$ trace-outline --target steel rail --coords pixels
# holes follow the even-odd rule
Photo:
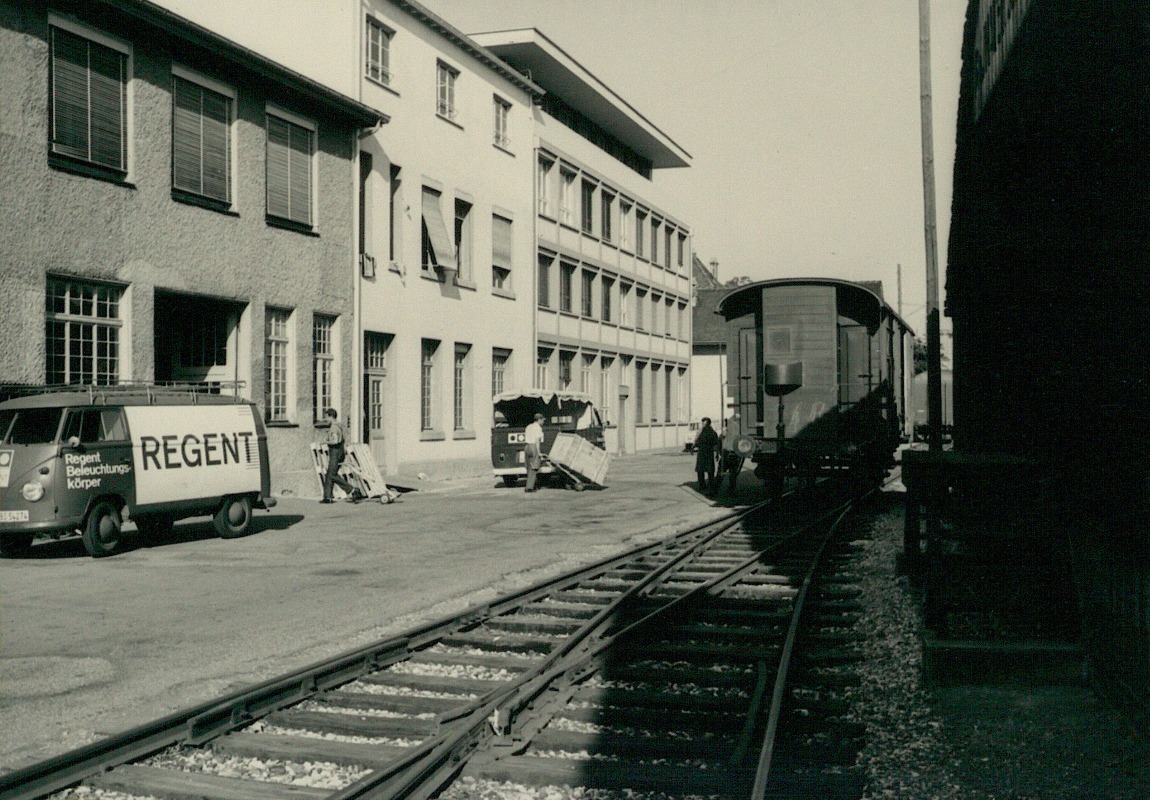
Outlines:
[[[460,711],[454,718],[471,720],[465,724],[461,722],[455,729],[418,746],[401,760],[366,776],[333,795],[329,800],[352,800],[421,797],[421,788],[435,785],[445,770],[453,771],[466,753],[478,747],[489,726],[494,734],[501,735],[514,714],[546,689],[559,676],[568,672],[567,656],[609,625],[622,608],[651,586],[761,506],[755,506],[721,522],[711,523],[714,529],[682,552],[652,570],[564,639],[563,644],[508,686],[495,689]]]
[[[642,557],[677,548],[718,525],[733,523],[761,507],[756,505],[687,529],[667,539],[641,546],[600,560],[571,573],[536,583],[493,602],[477,604],[459,613],[424,624],[403,635],[389,637],[257,684],[179,711],[19,769],[0,774],[0,800],[35,800],[78,783],[93,775],[177,744],[198,745],[322,692],[407,658],[412,652],[483,619],[502,614],[576,584],[593,575]]]
[[[839,515],[830,526],[826,536],[804,578],[803,583],[795,599],[788,631],[781,653],[768,717],[751,796],[751,800],[764,800],[770,775],[775,741],[782,710],[790,664],[799,631],[804,606],[816,573],[821,566],[829,545],[842,521],[851,511],[856,503],[852,500],[839,510]]]
[[[581,673],[599,656],[621,639],[641,630],[660,616],[685,605],[736,578],[760,563],[764,554],[780,549],[822,524],[839,512],[835,510],[801,526],[793,535],[775,541],[720,575],[685,594],[667,601],[659,608],[609,636],[592,638],[616,617],[624,605],[639,596],[678,563],[700,552],[704,546],[726,530],[719,531],[644,579],[579,630],[579,637],[570,639],[542,665],[513,685],[496,690],[480,700],[468,714],[470,721],[436,741],[428,743],[410,757],[380,773],[368,776],[335,795],[329,800],[416,800],[430,796],[463,767],[467,756],[478,748],[483,741],[505,733],[504,724],[517,717],[537,698],[562,678]],[[528,740],[517,745],[518,750],[530,744]]]

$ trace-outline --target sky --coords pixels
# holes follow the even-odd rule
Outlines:
[[[691,168],[656,171],[655,182],[670,200],[669,209],[692,228],[696,254],[706,263],[718,260],[720,281],[744,275],[754,279],[807,276],[883,281],[886,300],[898,306],[898,271],[901,264],[903,317],[925,338],[926,271],[920,102],[918,0],[420,0],[425,6],[465,33],[537,27],[694,157]],[[967,0],[930,0],[931,64],[940,305],[944,284],[963,20]]]

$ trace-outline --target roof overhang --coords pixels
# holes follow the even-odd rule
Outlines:
[[[156,4],[147,0],[98,0],[105,5],[119,10],[181,39],[303,95],[316,102],[338,111],[363,128],[374,127],[389,122],[388,115],[334,90]]]
[[[654,168],[688,167],[691,162],[691,155],[644,116],[536,28],[470,34],[470,38],[524,74],[549,94],[558,98],[616,137],[620,141],[639,155],[649,160]]]

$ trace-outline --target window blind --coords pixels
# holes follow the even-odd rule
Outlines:
[[[512,221],[494,215],[492,230],[492,266],[510,270],[512,265]]]
[[[269,114],[267,140],[267,213],[305,225],[312,225],[311,181],[312,132],[303,127]]]
[[[422,195],[422,210],[423,222],[426,227],[437,266],[453,266],[456,262],[454,248],[443,217],[438,193],[424,188]]]
[[[173,184],[175,188],[209,197],[225,202],[230,202],[230,135],[231,99],[194,83],[177,77],[174,81],[173,144]]]
[[[52,149],[59,154],[126,171],[126,84],[127,58],[125,54],[54,26],[51,30],[52,40]]]

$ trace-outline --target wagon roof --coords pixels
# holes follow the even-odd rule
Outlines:
[[[842,288],[868,295],[890,316],[896,319],[906,330],[909,335],[914,336],[914,331],[898,313],[871,287],[878,282],[858,283],[835,278],[799,277],[761,281],[737,287],[731,290],[720,299],[715,310],[716,314],[727,315],[727,309],[742,299],[765,288],[781,286],[818,285]]]

